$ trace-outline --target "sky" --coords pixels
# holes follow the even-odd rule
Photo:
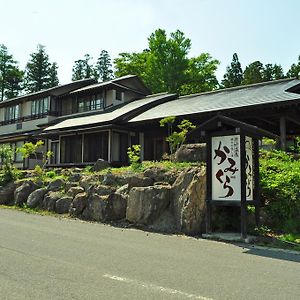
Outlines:
[[[84,54],[88,53],[96,60],[103,49],[108,51],[112,59],[122,52],[139,52],[146,48],[148,44],[147,38],[158,28],[165,29],[168,34],[179,29],[193,42],[189,57],[197,56],[204,52],[208,52],[221,63],[217,71],[217,78],[221,80],[228,64],[231,62],[233,53],[237,53],[243,68],[253,61],[259,60],[263,63],[274,63],[281,64],[286,73],[292,63],[296,63],[300,54],[299,21],[300,0],[294,0],[115,0],[0,0],[0,44],[4,44],[19,63],[20,67],[24,69],[31,53],[35,52],[39,43],[45,46],[51,62],[57,62],[59,67],[58,73],[61,84],[70,82],[74,61],[83,58]]]

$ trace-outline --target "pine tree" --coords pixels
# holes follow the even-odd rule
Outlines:
[[[82,59],[75,61],[75,62],[72,69],[72,80],[74,81],[78,80],[87,79],[94,77],[93,66],[90,62],[90,61],[92,58],[89,54],[85,54],[84,59]]]
[[[106,50],[102,50],[95,66],[94,71],[94,76],[96,80],[105,81],[107,81],[113,78],[113,73],[111,59],[107,51]]]
[[[25,87],[26,91],[31,92],[35,92],[52,87],[58,85],[57,69],[57,65],[58,64],[54,63],[54,67],[49,61],[49,56],[45,51],[45,47],[42,45],[37,45],[37,52],[30,54],[31,58],[28,62],[26,66],[25,75]]]
[[[0,45],[0,101],[4,101],[2,100],[15,97],[20,93],[21,89],[21,84],[23,77],[23,72],[19,70],[17,63],[13,58],[13,56],[8,53],[8,48],[4,45]]]
[[[281,79],[285,77],[281,65],[274,64],[267,64],[264,66],[263,73],[263,81],[269,81]]]
[[[299,78],[300,72],[300,54],[298,58],[298,63],[296,64],[292,64],[290,68],[287,73],[287,77],[291,78],[294,77]]]
[[[244,84],[250,84],[262,82],[264,81],[264,68],[263,64],[259,61],[256,61],[250,64],[245,68],[243,81],[241,82]]]
[[[224,78],[221,83],[225,88],[227,88],[241,85],[243,78],[243,71],[240,64],[237,53],[235,53],[234,52],[232,61],[230,65],[231,66],[227,66],[226,71],[223,78]]]

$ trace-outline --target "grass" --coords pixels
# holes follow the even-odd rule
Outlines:
[[[20,211],[31,214],[35,214],[45,216],[63,217],[67,218],[70,216],[67,214],[57,214],[57,213],[45,210],[43,210],[36,208],[30,208],[25,205],[22,206],[22,207],[14,205],[10,206],[6,205],[0,205],[0,209],[8,209]]]

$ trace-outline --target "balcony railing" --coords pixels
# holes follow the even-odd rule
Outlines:
[[[0,126],[8,125],[11,124],[20,123],[28,121],[30,121],[47,117],[48,116],[56,116],[56,117],[60,115],[60,113],[56,111],[49,111],[44,113],[38,114],[30,115],[19,118],[13,119],[8,120],[0,121]]]

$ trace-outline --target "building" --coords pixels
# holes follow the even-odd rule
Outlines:
[[[155,160],[160,159],[163,153],[169,151],[165,141],[166,129],[159,126],[159,120],[167,116],[175,116],[179,119],[190,119],[194,124],[199,125],[218,113],[262,128],[280,136],[281,149],[286,149],[289,138],[300,134],[300,120],[299,116],[300,102],[300,81],[295,79],[287,79],[238,87],[179,97],[175,94],[164,93],[152,95],[140,79],[136,76],[130,75],[100,83],[90,80],[78,81],[39,92],[0,102],[0,144],[8,143],[15,147],[19,147],[26,141],[43,139],[47,148],[55,153],[50,165],[63,166],[82,166],[92,164],[99,158],[105,159],[113,165],[127,164],[127,148],[133,144],[141,144],[142,151],[141,155],[143,160]],[[33,161],[29,160],[23,161],[18,153],[15,158],[16,165],[21,168],[32,167]],[[200,136],[190,136],[191,141],[201,141]]]

